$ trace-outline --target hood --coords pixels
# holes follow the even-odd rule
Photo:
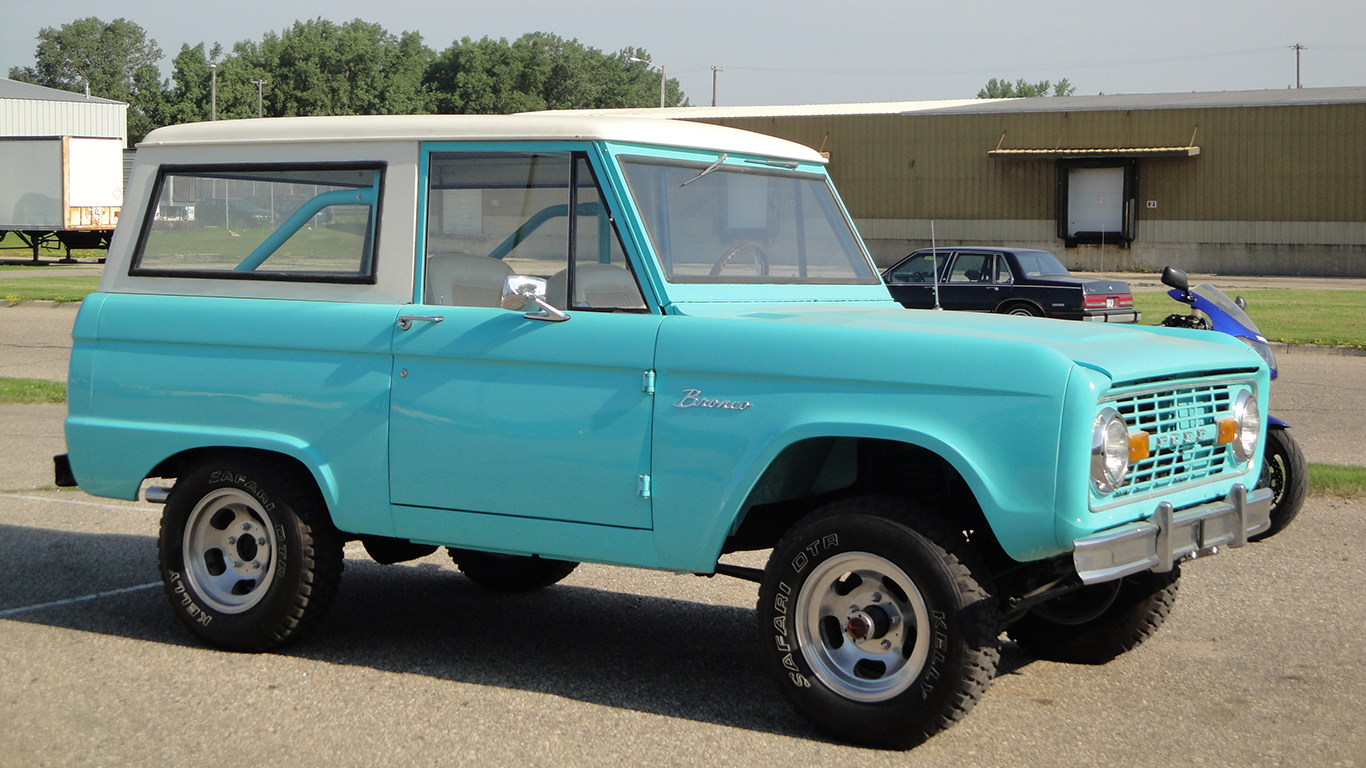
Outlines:
[[[849,344],[857,343],[855,333],[868,339],[871,347],[893,357],[901,339],[910,345],[921,339],[926,345],[944,343],[978,354],[989,355],[992,348],[1049,350],[1076,364],[1095,370],[1117,383],[1164,376],[1230,369],[1251,370],[1263,365],[1263,361],[1244,344],[1224,334],[1149,326],[1097,323],[964,312],[888,308],[886,303],[810,304],[713,304],[688,306],[681,314],[699,317],[847,329]]]

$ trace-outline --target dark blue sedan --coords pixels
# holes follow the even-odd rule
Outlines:
[[[937,305],[948,310],[962,310],[1101,322],[1136,323],[1142,314],[1134,308],[1130,286],[1122,281],[1074,276],[1050,253],[1036,250],[969,247],[949,247],[915,251],[882,274],[893,298],[906,307],[929,309]],[[934,278],[938,274],[937,294]]]

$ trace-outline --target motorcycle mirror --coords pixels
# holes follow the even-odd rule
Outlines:
[[[1161,281],[1165,284],[1171,287],[1189,293],[1187,273],[1179,269],[1169,266],[1163,268],[1161,277]]]
[[[1247,307],[1247,302],[1243,296],[1239,295],[1234,299],[1234,303],[1242,310],[1246,311]]]

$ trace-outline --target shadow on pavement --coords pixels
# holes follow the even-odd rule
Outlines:
[[[503,595],[480,589],[455,571],[429,563],[382,566],[365,559],[348,558],[342,585],[326,620],[310,635],[276,653],[324,662],[553,695],[589,703],[819,741],[826,740],[788,707],[759,664],[753,610],[559,584],[531,594]],[[0,527],[0,563],[13,578],[0,581],[0,619],[42,625],[191,648],[202,647],[176,620],[159,585],[9,614],[9,610],[157,582],[155,538],[148,536],[67,532],[6,524]]]

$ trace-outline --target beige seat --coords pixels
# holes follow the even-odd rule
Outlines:
[[[574,306],[609,309],[641,309],[645,308],[639,289],[632,274],[624,268],[612,265],[589,262],[577,264]],[[567,270],[562,270],[550,277],[547,283],[547,299],[554,307],[569,308],[564,301],[567,288]]]
[[[499,307],[505,279],[515,273],[505,261],[468,254],[436,254],[428,257],[426,265],[424,302],[433,305]]]

